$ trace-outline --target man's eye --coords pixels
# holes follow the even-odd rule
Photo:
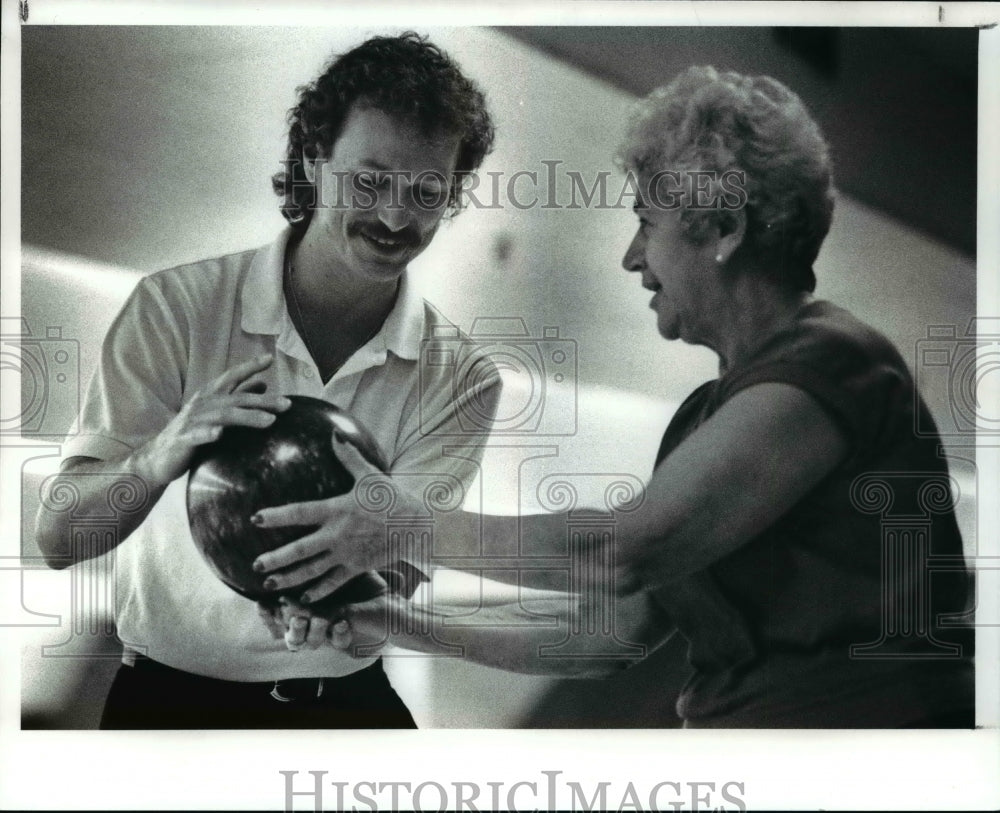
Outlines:
[[[447,201],[447,194],[445,188],[439,184],[422,184],[414,188],[414,197],[421,205],[429,207],[436,207],[444,205]]]
[[[390,174],[373,170],[364,170],[357,173],[357,178],[360,183],[367,188],[377,189],[386,188],[390,180]]]

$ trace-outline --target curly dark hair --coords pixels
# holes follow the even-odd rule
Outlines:
[[[295,228],[305,229],[316,204],[316,190],[306,179],[303,162],[329,156],[353,104],[360,103],[393,116],[417,128],[428,138],[451,133],[461,136],[456,168],[450,187],[446,215],[454,215],[462,208],[461,191],[464,180],[477,169],[493,147],[494,127],[483,94],[473,81],[465,77],[452,59],[423,36],[411,31],[392,37],[374,37],[332,60],[318,79],[298,89],[299,103],[288,112],[289,130],[285,169],[272,177],[272,189],[282,199],[281,212]]]
[[[720,73],[711,67],[691,67],[641,102],[619,154],[619,163],[646,178],[662,170],[741,171],[746,195],[746,232],[735,258],[767,275],[785,288],[812,291],[816,283],[812,266],[831,224],[833,207],[832,169],[827,143],[798,96],[778,81],[766,76],[749,77],[733,72]],[[686,235],[697,243],[706,236],[710,224],[733,215],[730,211],[685,209],[681,215]]]

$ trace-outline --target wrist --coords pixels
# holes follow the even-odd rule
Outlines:
[[[174,478],[167,478],[163,471],[163,466],[159,464],[156,448],[156,438],[153,438],[134,451],[126,460],[126,471],[140,478],[151,491],[165,489]]]

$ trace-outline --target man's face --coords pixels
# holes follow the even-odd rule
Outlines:
[[[409,262],[420,254],[432,240],[447,206],[449,184],[455,168],[460,139],[452,134],[429,138],[417,128],[376,109],[353,106],[328,160],[317,161],[314,179],[320,186],[319,202],[309,227],[307,239],[321,241],[334,271],[373,281],[388,281],[399,276]]]

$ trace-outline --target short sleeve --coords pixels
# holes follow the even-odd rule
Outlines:
[[[826,315],[802,320],[794,331],[778,336],[749,364],[731,378],[720,381],[720,402],[757,383],[785,383],[799,388],[814,398],[844,431],[855,459],[876,451],[899,431],[913,425],[913,382],[904,361],[887,339],[838,309]]]
[[[457,381],[450,375],[442,375],[420,393],[420,404],[410,422],[411,429],[400,442],[399,450],[391,465],[391,474],[403,487],[415,490],[438,507],[448,505],[457,509],[466,503],[480,470],[486,442],[495,421],[502,391],[502,380],[494,364],[486,356],[473,361],[474,374],[459,377]],[[431,551],[413,548],[403,551],[402,562],[382,576],[399,592],[408,596],[433,568],[427,557]]]
[[[153,278],[143,278],[138,284],[113,322],[103,343],[98,365],[90,381],[76,428],[77,432],[65,446],[65,457],[86,456],[101,459],[114,459],[128,454],[160,431],[179,411],[182,403],[188,346],[187,331],[170,308]]]
[[[457,477],[467,492],[478,473],[486,441],[494,425],[502,391],[502,381],[496,366],[483,354],[464,370],[469,373],[456,378],[446,375],[421,393],[419,429],[415,429],[405,440],[392,466],[393,473],[447,472]]]

